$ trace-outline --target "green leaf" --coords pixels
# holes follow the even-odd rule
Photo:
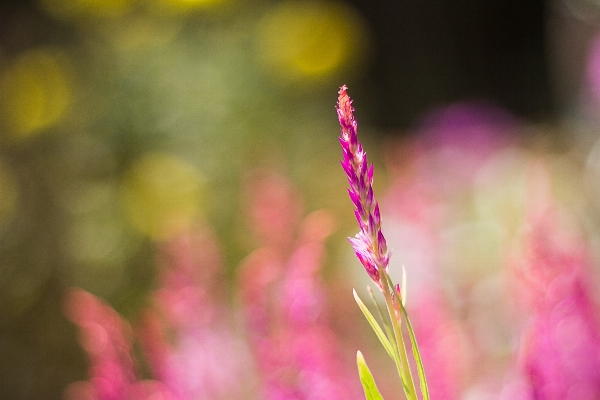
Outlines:
[[[413,352],[414,357],[416,362],[420,383],[421,391],[423,396],[423,400],[429,400],[429,396],[427,384],[422,361],[416,340],[416,337],[413,330],[412,325],[409,319],[408,314],[403,304],[401,304],[402,311],[406,320],[406,325],[408,330]]]
[[[394,337],[391,329],[388,322],[385,317],[381,307],[374,294],[370,286],[367,286],[367,289],[372,300],[376,307],[381,320],[385,329],[385,332],[388,339]],[[395,343],[394,341],[390,341],[390,343],[395,355]]]
[[[397,360],[396,359],[392,345],[375,319],[364,303],[362,301],[354,289],[353,288],[353,293],[355,300],[359,306],[361,310],[382,344],[385,349],[389,355],[393,360]]]
[[[365,394],[366,400],[384,400],[377,387],[373,377],[361,352],[357,350],[357,362],[360,380],[362,384]]]
[[[390,340],[389,343],[391,344],[394,357],[392,357],[396,365],[405,393],[410,393],[410,387],[404,370],[403,370],[400,352],[399,352],[397,347],[398,345],[395,340]],[[377,309],[382,322],[384,326],[386,332],[387,338],[395,338],[394,334],[388,323],[380,306],[370,286],[367,286],[368,291],[371,298]],[[404,348],[404,354],[406,351]],[[398,325],[400,322],[398,320]]]

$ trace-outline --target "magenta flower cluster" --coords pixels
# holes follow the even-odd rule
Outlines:
[[[555,209],[548,207],[546,212],[542,206],[538,206],[537,212],[530,216],[529,228],[524,238],[525,250],[511,266],[520,277],[516,282],[522,286],[520,295],[522,304],[528,304],[532,312],[524,331],[519,352],[520,367],[529,388],[526,399],[600,399],[600,323],[597,306],[589,284],[593,280],[588,250],[578,237],[571,238],[559,232]]]
[[[327,313],[325,285],[320,276],[326,254],[325,241],[333,231],[335,223],[331,214],[325,210],[315,211],[300,221],[301,199],[290,183],[281,175],[268,171],[258,172],[248,180],[249,233],[261,246],[242,261],[240,277],[242,302],[250,348],[253,353],[257,370],[260,398],[264,400],[324,400],[341,398],[350,400],[362,397],[353,372],[347,368],[336,334],[331,328],[331,320]]]
[[[79,340],[89,358],[88,380],[71,383],[65,390],[64,400],[144,400],[152,398],[158,398],[166,400],[176,400],[163,383],[157,380],[145,379],[139,379],[139,374],[136,370],[136,364],[132,356],[133,348],[132,344],[133,334],[128,323],[109,305],[97,297],[81,289],[74,288],[67,294],[65,304],[67,317],[80,328]]]
[[[361,399],[360,387],[340,350],[339,335],[333,330],[333,321],[327,313],[327,294],[325,285],[320,276],[326,253],[325,242],[335,228],[333,216],[325,210],[316,211],[301,220],[301,198],[285,177],[270,171],[255,171],[248,174],[248,231],[259,247],[244,260],[240,268],[240,308],[244,330],[238,330],[238,322],[225,297],[223,266],[218,242],[210,227],[201,222],[160,245],[158,287],[151,295],[149,306],[143,310],[141,318],[133,327],[105,302],[81,289],[74,290],[67,300],[67,315],[80,328],[81,344],[89,355],[89,380],[71,384],[65,392],[65,400],[148,400],[152,398],[168,400],[234,400],[260,398],[266,400],[320,400],[338,398],[352,400]],[[139,344],[140,355],[152,379],[140,379],[133,343]]]
[[[355,214],[361,231],[353,238],[349,238],[355,252],[371,279],[380,285],[380,270],[388,268],[390,253],[381,229],[381,219],[379,206],[374,196],[372,185],[373,181],[373,165],[368,165],[366,154],[357,136],[357,125],[353,114],[352,101],[348,95],[346,86],[342,86],[339,92],[337,112],[341,128],[340,141],[343,152],[343,158],[341,164],[347,176],[349,184],[348,193],[355,207]]]

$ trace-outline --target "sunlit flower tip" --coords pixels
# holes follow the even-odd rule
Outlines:
[[[345,139],[348,140],[350,135],[354,131],[355,123],[353,114],[352,101],[347,94],[347,88],[345,85],[340,88],[338,100],[338,105],[337,110],[338,114],[338,118],[342,127],[346,131],[346,135]]]

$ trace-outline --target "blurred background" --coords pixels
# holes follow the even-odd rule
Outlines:
[[[375,191],[382,208],[384,234],[393,249],[391,275],[399,282],[403,264],[408,274],[408,305],[422,350],[432,394],[435,399],[600,399],[600,330],[597,295],[600,248],[600,5],[596,0],[422,1],[188,0],[12,0],[0,4],[0,399],[363,399],[355,367],[356,349],[362,349],[385,398],[403,398],[393,367],[352,301],[353,286],[366,298],[368,278],[346,239],[357,231],[342,169],[335,107],[339,86],[347,84],[356,109],[360,137],[375,168]]]

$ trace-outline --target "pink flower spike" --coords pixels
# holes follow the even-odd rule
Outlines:
[[[362,231],[363,230],[365,229],[364,224],[364,223],[360,214],[360,210],[356,209],[355,210],[355,216],[358,224]]]
[[[353,114],[352,101],[347,93],[347,89],[345,85],[340,88],[337,106],[337,113],[341,128],[339,140],[343,151],[343,159],[341,163],[347,177],[350,186],[348,193],[355,207],[355,213],[360,230],[355,238],[349,238],[354,248],[355,252],[371,279],[381,286],[379,269],[384,268],[387,272],[390,253],[387,248],[386,241],[381,230],[381,218],[378,204],[375,198],[372,187],[374,169],[372,165],[368,165],[366,154],[357,136],[357,125]]]
[[[380,225],[381,217],[379,208],[378,204],[375,204],[373,215],[375,220],[378,225]]]
[[[361,213],[361,207],[360,199],[359,195],[354,192],[351,188],[348,188],[348,193],[350,197],[350,198],[358,211]]]
[[[375,282],[379,282],[379,272],[372,257],[372,255],[368,250],[368,249],[365,245],[364,241],[360,239],[357,234],[357,238],[348,238],[352,245],[354,249],[356,255],[359,260],[363,265],[365,269],[368,274]]]
[[[387,254],[387,244],[385,239],[380,230],[378,233],[378,253],[381,254]],[[386,270],[388,266],[386,264],[385,266]]]

